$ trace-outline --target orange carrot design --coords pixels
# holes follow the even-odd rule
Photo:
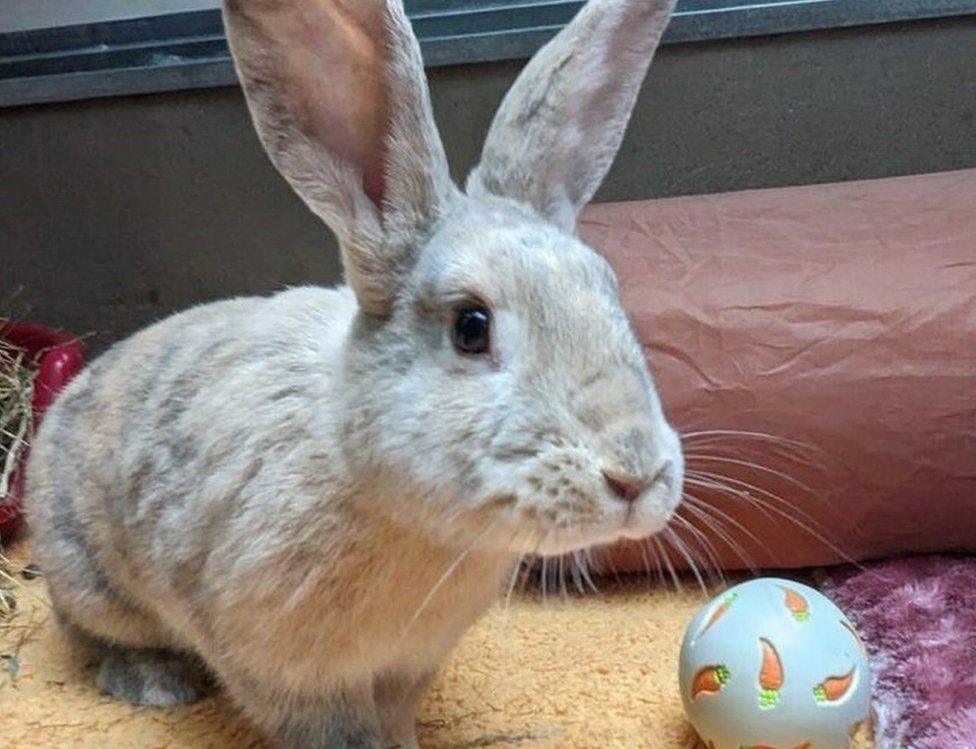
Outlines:
[[[814,688],[814,696],[817,702],[822,704],[827,703],[834,703],[844,698],[853,686],[855,678],[855,669],[852,669],[848,674],[841,676],[836,676],[830,677]]]
[[[738,598],[738,594],[734,593],[725,598],[720,605],[715,608],[699,634],[703,634],[715,625],[720,619],[726,615]]]
[[[692,700],[703,694],[714,694],[720,691],[728,681],[729,677],[729,671],[725,666],[718,665],[703,668],[697,672],[693,680],[691,690],[691,694]]]
[[[785,594],[785,604],[787,608],[798,622],[805,622],[810,619],[809,604],[805,597],[793,589],[785,586],[780,586]]]
[[[783,685],[784,679],[782,663],[776,649],[768,640],[760,639],[760,643],[762,650],[762,663],[759,675],[760,697],[760,706],[765,709],[769,709],[775,706],[779,701],[779,691]]]

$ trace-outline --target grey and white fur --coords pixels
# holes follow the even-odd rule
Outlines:
[[[273,162],[308,206],[336,232],[349,286],[334,289],[298,288],[266,298],[233,299],[192,309],[148,328],[99,357],[58,399],[37,436],[29,469],[29,511],[56,610],[63,627],[100,653],[99,684],[109,694],[144,704],[169,705],[192,701],[217,682],[282,748],[305,749],[416,747],[414,712],[432,675],[467,627],[493,603],[521,553],[554,555],[662,530],[680,498],[683,463],[679,439],[667,422],[607,263],[574,237],[574,223],[610,166],[675,0],[590,0],[574,21],[534,58],[507,97],[487,139],[482,162],[461,191],[452,181],[432,114],[419,48],[399,0],[226,0],[225,21],[241,80],[259,135]],[[457,352],[452,332],[459,311],[474,304],[490,312],[490,349],[478,355]]]

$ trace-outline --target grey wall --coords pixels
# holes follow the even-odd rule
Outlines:
[[[291,283],[334,283],[339,273],[333,241],[272,171],[252,134],[239,90],[221,89],[0,111],[0,303],[18,286],[36,318],[80,332],[93,332],[96,348],[178,308],[227,295],[269,291]],[[976,166],[976,18],[959,19],[768,38],[665,47],[659,56],[622,154],[599,199],[618,200],[919,173]],[[434,98],[447,146],[459,177],[473,164],[492,113],[521,65],[508,63],[432,71]]]

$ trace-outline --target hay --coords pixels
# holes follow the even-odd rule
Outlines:
[[[32,402],[35,373],[33,362],[27,352],[0,338],[0,506],[8,500],[13,475],[25,454],[32,422]],[[18,608],[18,594],[22,587],[17,577],[16,567],[4,555],[4,550],[0,545],[0,686],[15,682],[19,669],[18,654],[28,635],[34,631],[33,622],[29,621],[25,624]],[[0,329],[4,321],[0,318]]]
[[[11,479],[27,446],[32,420],[32,402],[35,372],[32,361],[27,352],[0,338],[0,504],[8,498]]]
[[[21,650],[32,642],[41,631],[49,617],[50,603],[42,588],[32,588],[30,584],[42,577],[36,565],[26,564],[24,559],[25,545],[21,544],[15,547],[11,558],[4,555],[4,550],[0,547],[0,703],[4,699],[2,695],[5,690],[17,687],[17,681],[21,671]]]

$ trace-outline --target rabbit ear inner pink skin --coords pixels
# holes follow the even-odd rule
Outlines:
[[[457,190],[451,179],[443,147],[433,117],[419,46],[399,1],[355,0],[226,0],[224,14],[229,42],[257,132],[274,164],[309,207],[333,229],[339,239],[348,283],[355,290],[361,308],[372,315],[388,315],[404,269],[412,264],[429,229],[447,211]]]
[[[225,23],[250,111],[272,161],[304,201],[338,236],[349,287],[292,289],[267,298],[235,299],[198,307],[149,327],[96,360],[55,402],[34,441],[28,473],[28,507],[40,558],[60,622],[103,652],[98,681],[104,691],[142,704],[173,705],[200,696],[200,662],[279,745],[292,749],[418,747],[412,721],[425,686],[464,630],[493,603],[519,552],[554,554],[655,532],[664,526],[680,498],[683,466],[680,442],[667,422],[607,263],[573,236],[573,219],[606,173],[673,1],[669,0],[595,0],[534,60],[508,97],[466,193],[453,185],[433,118],[419,48],[399,0],[225,0]],[[490,347],[481,354],[458,353],[452,337],[460,309],[485,307],[490,318]]]

